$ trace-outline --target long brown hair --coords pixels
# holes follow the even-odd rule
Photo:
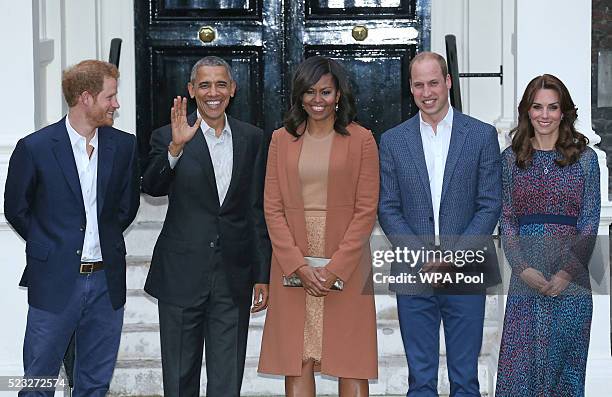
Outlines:
[[[529,117],[529,112],[537,92],[541,89],[552,89],[558,94],[562,116],[559,127],[559,135],[554,147],[563,157],[554,161],[561,167],[575,163],[588,144],[588,139],[576,130],[574,125],[577,117],[577,109],[571,97],[567,88],[559,78],[549,74],[544,74],[531,80],[527,86],[518,107],[518,125],[510,133],[512,137],[512,149],[516,155],[516,165],[523,169],[530,165],[534,150],[530,139],[535,136],[534,130]]]

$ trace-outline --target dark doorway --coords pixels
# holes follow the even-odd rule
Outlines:
[[[384,131],[406,119],[416,112],[408,87],[408,63],[417,51],[429,48],[430,0],[149,0],[135,2],[137,130],[141,161],[144,167],[147,156],[151,131],[169,122],[169,111],[173,96],[186,94],[191,66],[200,58],[207,55],[217,55],[230,63],[238,88],[237,93],[228,110],[231,115],[270,131],[280,126],[287,102],[292,72],[305,57],[317,54],[325,55],[340,61],[351,74],[358,104],[358,121],[379,136]],[[190,102],[190,111],[195,110],[195,102]]]

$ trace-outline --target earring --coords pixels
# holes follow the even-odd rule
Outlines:
[[[335,111],[337,112],[339,108],[339,106],[337,102],[335,106]]]

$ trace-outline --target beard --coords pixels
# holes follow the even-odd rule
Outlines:
[[[97,128],[97,127],[112,126],[115,120],[111,117],[108,117],[107,113],[107,109],[96,109],[90,111],[87,116],[88,121]]]

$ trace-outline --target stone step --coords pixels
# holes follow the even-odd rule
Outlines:
[[[122,339],[119,355],[119,359],[132,360],[154,360],[159,359],[159,332],[157,306],[156,300],[145,293],[142,289],[151,258],[133,256],[128,259],[128,291]],[[403,354],[403,347],[399,330],[395,300],[395,296],[379,295],[376,299],[379,353],[380,357],[399,355]],[[499,343],[500,327],[497,318],[499,311],[499,299],[495,295],[487,298],[483,346],[482,351],[496,356]],[[249,341],[247,353],[248,357],[257,358],[259,353],[259,344],[265,318],[265,313],[252,315],[249,333]],[[441,356],[445,356],[445,345],[443,335],[441,330],[440,341]]]
[[[159,324],[124,324],[119,352],[119,359],[132,360],[150,360],[158,359],[160,355]],[[389,320],[377,320],[378,353],[379,357],[395,356],[403,353],[403,346],[397,321]],[[258,358],[260,350],[260,342],[262,337],[263,325],[260,321],[254,321],[250,323],[247,350],[247,357]],[[491,347],[498,345],[498,329],[492,325],[485,325],[483,339],[483,352],[492,352]],[[445,357],[446,351],[443,334],[440,334],[440,355]]]
[[[127,268],[127,299],[123,329],[118,359],[109,396],[159,396],[163,394],[159,339],[159,329],[156,299],[149,296],[143,290],[154,246],[161,229],[167,206],[167,198],[159,199],[143,196],[138,217],[126,235],[126,242],[129,254]],[[379,380],[370,383],[370,394],[378,396],[406,395],[408,374],[398,322],[395,295],[376,295],[379,363]],[[251,316],[245,372],[242,395],[267,397],[284,395],[284,383],[282,377],[256,374],[265,312]],[[496,296],[487,297],[483,347],[478,367],[482,396],[492,396],[493,380],[500,335],[500,319],[503,313],[502,301]],[[443,337],[441,332],[440,345],[439,396],[447,396],[449,392],[448,376],[446,372],[446,351]],[[337,382],[335,378],[317,376],[317,395],[337,395]],[[201,378],[201,392],[205,391],[206,374],[204,369]],[[377,239],[376,243],[381,244],[382,239]]]
[[[130,256],[149,257],[152,255],[154,247],[162,227],[164,221],[135,221],[130,227],[125,236],[126,249]]]
[[[109,395],[116,396],[158,396],[163,395],[161,360],[118,360],[114,374]],[[405,395],[407,388],[407,372],[405,357],[401,356],[388,356],[379,360],[379,376],[378,380],[370,382],[370,394],[378,396]],[[257,375],[257,358],[248,357],[245,364],[245,371],[241,396],[279,396],[284,394],[284,380],[282,376]],[[492,376],[489,357],[483,355],[480,359],[478,368],[481,396],[492,396]],[[332,377],[317,375],[316,379],[317,387],[317,395],[337,395],[337,379]],[[439,390],[440,396],[448,396],[450,390],[448,379],[445,359],[441,357],[439,371]],[[205,368],[201,374],[201,393],[205,391],[206,377]]]
[[[150,254],[148,255],[132,255],[127,257],[127,285],[128,295],[137,296],[142,293],[150,265]],[[397,315],[395,295],[390,293],[382,295],[376,295],[377,311],[377,317],[392,318],[397,319]],[[497,320],[503,310],[499,296],[493,295],[487,296],[485,311],[485,319]],[[155,300],[144,293],[146,297],[150,298],[151,302],[155,302]]]
[[[145,204],[145,214],[138,219],[126,237],[129,253],[127,271],[127,298],[123,332],[117,364],[109,396],[152,396],[163,395],[159,340],[157,301],[142,290],[149,268],[151,254],[165,215],[165,201],[148,198]],[[376,295],[379,356],[379,380],[370,384],[370,394],[379,396],[405,395],[407,387],[407,369],[397,318],[396,301],[394,295]],[[242,393],[246,396],[284,396],[283,377],[258,375],[256,371],[265,313],[252,315],[247,348],[247,357]],[[492,396],[493,380],[500,334],[499,314],[504,312],[498,296],[489,296],[487,300],[482,354],[479,360],[479,375],[482,396]],[[449,394],[448,377],[446,371],[444,338],[441,333],[440,344],[441,349],[439,379],[441,397]],[[317,395],[337,395],[337,382],[333,378],[317,376]],[[202,394],[206,380],[205,370],[201,378]]]

